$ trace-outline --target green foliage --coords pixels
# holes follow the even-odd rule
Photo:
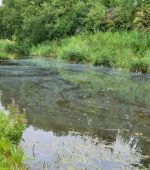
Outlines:
[[[7,116],[3,114],[0,110],[0,165],[1,169],[9,170],[12,169],[17,169],[24,170],[25,168],[23,165],[24,154],[23,153],[17,146],[20,140],[24,129],[25,129],[26,125],[25,118],[24,114],[20,114],[19,110],[14,108],[15,105],[11,105],[13,106],[9,107],[10,111],[10,114]]]
[[[3,6],[0,6],[0,21],[2,29],[0,30],[0,34],[1,38],[14,39],[15,32],[16,33],[21,31],[21,27],[23,20],[21,13],[24,6],[25,9],[25,1],[23,0],[10,0],[12,1],[7,0],[3,0]]]
[[[143,58],[137,59],[137,58],[133,60],[132,60],[130,64],[130,70],[133,72],[138,72],[145,73],[150,72],[150,58]]]
[[[36,46],[32,46],[32,48],[30,50],[30,55],[35,56],[41,56],[55,58],[56,57],[55,54],[53,47],[53,44],[46,42],[48,43],[39,44]]]
[[[64,51],[63,52],[63,53],[61,57],[63,59],[70,62],[83,63],[81,62],[85,61],[85,57],[84,54],[81,54],[83,53],[77,50],[73,49],[72,50],[68,51],[70,50]]]
[[[79,23],[77,17],[82,9],[82,3],[79,2],[81,1],[62,1],[58,0],[60,1],[51,1],[53,2],[48,1],[42,2],[39,4],[34,3],[33,1],[29,3],[25,10],[23,11],[22,15],[24,19],[23,20],[22,31],[21,35],[16,35],[19,41],[27,41],[29,45],[30,44],[36,44],[49,39],[50,40],[60,38],[66,35],[70,34],[74,34],[74,33],[79,25]]]
[[[15,42],[7,40],[0,40],[0,59],[15,58],[16,56],[16,46]]]
[[[77,36],[73,36],[69,38],[66,38],[57,42],[51,42],[42,44],[41,45],[30,49],[34,52],[34,56],[38,56],[38,52],[41,51],[40,56],[42,56],[42,49],[50,47],[51,51],[50,53],[59,58],[66,60],[70,62],[83,63],[91,63],[95,65],[102,65],[112,67],[112,68],[123,69],[130,71],[139,72],[150,72],[149,68],[150,64],[149,60],[150,54],[149,46],[150,40],[150,36],[136,31],[130,32],[114,32],[116,33],[108,32],[104,33],[104,32],[92,34],[90,33],[82,34]],[[44,53],[45,55],[45,50]]]
[[[112,65],[112,61],[113,62],[111,58],[111,56],[110,58],[108,53],[110,52],[106,52],[105,54],[105,51],[101,53],[101,57],[96,57],[93,62],[94,65],[103,65],[109,67],[113,66]]]
[[[77,34],[81,32],[92,31],[107,31],[130,30],[134,27],[146,30],[150,29],[149,28],[149,4],[147,0],[142,1],[124,0],[88,0],[84,1],[76,0],[36,0],[30,1],[26,0],[3,0],[3,6],[0,7],[0,26],[1,28],[0,37],[15,40],[22,46],[21,50],[25,50],[25,54],[28,53],[27,49],[32,45],[36,45],[44,41],[58,39],[64,37],[68,35],[72,35]]]
[[[35,0],[31,1],[27,0],[4,0],[3,4],[0,8],[0,26],[1,28],[0,37],[10,39],[16,42],[16,44],[11,44],[4,41],[0,42],[0,58],[14,58],[22,55],[27,56],[31,55],[34,56],[58,57],[71,62],[90,62],[96,65],[103,65],[115,68],[122,68],[133,71],[140,71],[142,72],[149,71],[149,68],[143,68],[146,63],[142,58],[149,58],[148,46],[150,42],[149,38],[150,18],[150,11],[149,0],[139,0],[135,1],[131,0],[88,0],[84,1],[76,0]],[[7,46],[1,45],[2,43],[7,44]],[[138,32],[132,30],[134,29],[140,31]],[[146,34],[144,36],[142,32]],[[73,36],[70,38],[66,37]]]
[[[139,8],[138,6],[134,20],[134,23],[137,28],[138,26],[138,28],[143,30],[150,31],[150,4],[148,3],[144,3],[146,4],[142,4]]]
[[[90,1],[89,4],[90,7],[86,15],[85,20],[85,30],[88,31],[97,31],[101,30],[101,25],[102,25],[104,21],[103,21],[105,17],[106,13],[106,9],[104,5],[100,2],[102,1]]]

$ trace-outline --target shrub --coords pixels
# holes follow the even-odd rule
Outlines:
[[[16,47],[17,49],[16,44],[14,41],[4,40],[0,40],[0,58],[5,59],[11,58],[15,58],[16,56]]]
[[[52,44],[48,43],[42,43],[44,44],[40,44],[36,46],[33,46],[30,50],[30,54],[33,56],[37,56],[52,57],[56,57],[53,49]]]
[[[89,31],[106,31],[110,30],[112,31],[129,30],[133,29],[133,25],[137,28],[145,27],[149,30],[149,0],[136,0],[138,1],[130,0],[79,0],[64,0],[66,1],[58,0],[34,0],[30,1],[20,0],[11,0],[11,2],[7,1],[3,1],[3,6],[0,6],[0,26],[1,30],[0,34],[1,38],[6,38],[13,39],[13,37],[16,37],[17,42],[25,42],[24,45],[36,45],[40,43],[44,42],[48,40],[54,40],[62,38],[68,35],[74,35],[82,32]]]
[[[86,19],[85,17],[86,26],[85,24],[85,29],[89,31],[93,31],[100,30],[101,28],[101,26],[105,17],[106,13],[106,9],[101,2],[94,2],[90,4],[92,5],[91,6],[88,13],[87,14]]]
[[[138,8],[136,12],[135,18],[134,19],[134,23],[135,27],[139,28],[143,30],[150,31],[150,4],[146,3],[144,4],[143,4],[139,7]]]
[[[81,63],[85,61],[86,59],[85,55],[81,52],[81,51],[73,49],[72,50],[66,51],[64,51],[61,57],[61,58],[70,62]]]
[[[6,116],[5,114],[0,111],[0,169],[8,170],[11,169],[19,169],[24,170],[26,169],[23,164],[24,156],[24,154],[17,146],[20,140],[24,129],[25,129],[26,125],[25,116],[24,114],[20,114],[19,110],[15,107],[17,106],[13,104],[12,106],[8,108],[10,109],[9,115]]]
[[[138,72],[145,73],[146,73],[150,71],[150,59],[148,58],[143,58],[139,59],[138,58],[134,59],[132,62],[131,60],[130,67],[130,71],[140,73]]]
[[[128,70],[137,72],[142,70],[142,72],[148,71],[149,72],[150,70],[145,67],[144,69],[144,65],[149,65],[150,67],[150,64],[147,59],[149,58],[150,54],[149,46],[150,40],[150,36],[141,32],[135,31],[126,32],[122,32],[101,32],[93,34],[88,32],[76,36],[68,37],[64,38],[64,39],[52,42],[48,42],[41,44],[38,46],[34,46],[31,50],[31,54],[37,55],[45,54],[45,56],[50,56],[52,53],[60,59],[63,59],[69,62],[84,63],[90,63],[96,65],[102,65],[114,68]],[[141,58],[145,57],[147,61]],[[143,65],[141,68],[138,66],[143,64]],[[141,64],[137,64],[138,61]]]
[[[114,55],[112,50],[111,49],[107,50],[107,49],[101,47],[95,54],[93,52],[92,56],[93,54],[93,64],[96,65],[102,65],[108,67],[113,67],[113,66],[115,62],[115,58],[112,56]]]

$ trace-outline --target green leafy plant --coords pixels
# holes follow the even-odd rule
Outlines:
[[[61,57],[61,58],[70,62],[73,62],[80,63],[84,62],[86,58],[85,57],[85,56],[82,52],[78,50],[72,49],[73,50],[64,51]]]
[[[25,168],[23,164],[24,156],[24,154],[17,146],[22,136],[22,134],[24,130],[26,127],[26,123],[25,114],[21,114],[18,107],[17,108],[14,102],[13,104],[9,106],[9,115],[7,116],[2,112],[0,110],[0,165],[1,169],[9,170],[10,169],[14,169],[25,170]]]
[[[148,58],[142,58],[140,59],[133,59],[135,60],[131,61],[130,65],[130,69],[132,72],[136,72],[139,73],[137,72],[146,73],[150,71],[150,59]]]

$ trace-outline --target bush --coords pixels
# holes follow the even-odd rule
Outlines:
[[[93,56],[91,56],[92,60],[92,63],[95,65],[102,65],[108,67],[114,67],[115,63],[114,50],[115,49],[111,49],[111,46],[108,50],[105,46],[103,47],[104,46],[99,46],[97,43],[97,47],[100,47],[96,49],[96,47],[93,47],[93,51],[91,55]]]
[[[86,59],[85,55],[81,52],[82,51],[71,49],[73,50],[65,51],[64,51],[61,57],[63,59],[70,62],[81,63],[83,63]]]
[[[95,2],[91,3],[91,6],[88,13],[87,14],[85,18],[85,29],[88,31],[96,31],[101,30],[101,25],[102,25],[104,21],[103,21],[105,17],[106,13],[106,9],[102,3],[97,1],[98,2]]]
[[[5,114],[0,111],[0,168],[3,169],[7,170],[12,169],[19,169],[24,170],[26,169],[23,164],[24,156],[24,154],[17,146],[22,136],[22,134],[26,126],[25,116],[24,114],[20,114],[19,110],[15,107],[13,107],[17,105],[10,105],[12,106],[8,108],[10,109],[9,115],[6,116]]]
[[[134,59],[135,60],[131,61],[130,66],[130,71],[140,73],[138,72],[145,73],[146,73],[150,71],[150,58],[145,58],[137,59],[138,58]]]
[[[67,37],[61,40],[50,42],[44,43],[31,49],[32,54],[37,55],[37,56],[42,54],[46,55],[53,54],[59,58],[65,60],[69,62],[84,63],[90,63],[96,65],[103,65],[109,67],[120,69],[120,68],[129,71],[140,71],[144,72],[146,71],[150,72],[150,70],[144,67],[144,65],[150,65],[150,64],[147,60],[150,55],[149,45],[150,41],[150,36],[141,32],[133,31],[129,32],[101,32],[93,34],[88,32],[77,36]],[[143,66],[139,69],[139,64],[136,63],[139,62],[141,66],[143,62]],[[146,60],[141,58],[146,58]]]
[[[53,49],[52,44],[48,43],[42,43],[44,44],[40,44],[36,46],[33,46],[30,50],[30,54],[33,56],[39,56],[50,57],[55,58],[56,57]]]
[[[95,31],[109,31],[132,30],[134,27],[149,30],[149,18],[150,13],[149,9],[149,0],[140,1],[126,0],[88,0],[84,1],[76,0],[64,0],[66,1],[58,0],[36,0],[30,1],[20,0],[12,0],[10,1],[3,1],[3,6],[0,6],[0,26],[1,30],[0,34],[1,38],[7,38],[12,39],[15,37],[20,44],[23,43],[25,47],[38,44],[47,41],[59,39],[69,35],[73,35],[88,31],[94,32]],[[22,48],[24,52],[27,50]]]
[[[96,58],[93,64],[97,66],[103,65],[104,66],[108,67],[112,67],[113,64],[111,63],[113,63],[110,58],[109,56],[101,56],[97,58]]]
[[[14,41],[4,40],[0,40],[0,58],[3,59],[15,58],[16,56],[16,51],[15,53],[16,49],[16,43]]]
[[[136,14],[134,20],[134,26],[138,28],[146,31],[150,31],[150,4],[146,3],[144,4],[143,4],[139,7],[138,8],[136,12]]]

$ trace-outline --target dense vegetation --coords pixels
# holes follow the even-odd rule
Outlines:
[[[17,54],[17,52],[16,43],[14,41],[6,40],[0,40],[0,58],[3,59],[12,59],[16,58]]]
[[[24,129],[25,129],[26,125],[24,115],[21,115],[16,109],[11,107],[9,115],[7,117],[1,110],[0,113],[0,169],[3,170],[11,170],[9,169],[22,170],[26,168],[23,166],[24,154],[17,146],[20,140]]]
[[[71,62],[80,63],[91,63],[95,65],[104,65],[109,67],[114,68],[120,69],[121,68],[128,71],[140,72],[144,73],[146,72],[150,72],[150,56],[149,41],[149,37],[143,33],[139,33],[135,31],[130,32],[117,32],[113,33],[109,32],[92,34],[83,34],[76,36],[68,37],[56,42],[47,42],[40,44],[37,46],[33,46],[30,50],[30,54],[33,56],[40,56],[57,57],[64,60]]]
[[[91,62],[98,65],[104,65],[118,68],[118,67],[133,71],[140,71],[145,72],[149,71],[150,64],[149,63],[150,52],[149,48],[150,40],[150,5],[149,0],[62,0],[35,0],[31,1],[27,0],[3,0],[3,4],[0,8],[0,39],[8,39],[17,42],[16,46],[14,51],[18,54],[29,55],[33,54],[38,55],[39,51],[44,49],[44,53],[40,53],[40,55],[49,56],[53,53],[53,57],[55,56],[71,60]],[[5,57],[7,53],[0,49],[0,57]],[[51,52],[52,47],[58,48]],[[76,49],[70,51],[72,47]],[[131,58],[132,63],[129,63]]]

